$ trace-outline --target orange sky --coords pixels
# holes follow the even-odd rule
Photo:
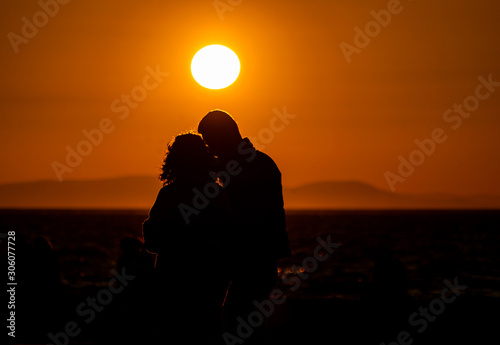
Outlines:
[[[500,82],[500,5],[497,1],[415,0],[351,1],[279,1],[245,0],[219,17],[212,0],[192,1],[73,1],[49,7],[54,16],[35,15],[43,9],[37,1],[3,0],[0,5],[0,57],[0,114],[0,184],[44,179],[57,180],[52,162],[66,163],[66,146],[75,148],[85,137],[82,131],[98,128],[104,118],[112,128],[82,161],[62,176],[63,180],[108,178],[116,176],[156,174],[167,143],[179,132],[194,128],[205,113],[214,108],[223,108],[234,115],[244,135],[255,137],[268,127],[277,110],[294,115],[263,149],[275,159],[283,174],[283,185],[290,187],[318,180],[358,180],[390,191],[385,172],[398,173],[399,155],[409,159],[416,147],[415,140],[430,139],[434,128],[442,128],[447,138],[408,176],[392,185],[397,192],[443,192],[457,194],[481,193],[500,194],[500,144],[500,87],[483,87],[480,94],[483,99],[473,104],[479,76]],[[209,90],[197,85],[190,73],[190,61],[198,49],[214,43],[227,45],[238,54],[242,67],[239,79],[226,90]],[[391,20],[374,33],[369,43],[347,59],[339,46],[343,43],[354,45],[355,27],[363,28],[374,19],[372,11],[386,10],[392,8]],[[149,77],[147,94],[127,116],[110,108],[114,101],[143,85],[149,68],[166,74],[157,82]],[[453,129],[457,114],[450,114],[446,123],[442,115],[456,104],[462,104],[467,96],[473,110],[457,129]],[[33,23],[33,14],[40,25],[34,36],[16,45],[11,38],[23,36],[23,16]],[[52,5],[55,0],[42,0]]]

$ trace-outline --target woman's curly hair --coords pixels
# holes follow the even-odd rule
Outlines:
[[[167,185],[179,179],[186,179],[195,178],[201,176],[208,176],[208,173],[212,171],[215,165],[215,157],[209,152],[208,148],[200,135],[192,132],[188,132],[177,136],[167,147],[167,152],[164,159],[159,177],[163,184]]]

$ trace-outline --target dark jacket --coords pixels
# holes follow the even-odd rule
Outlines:
[[[149,216],[143,224],[143,234],[146,250],[158,254],[157,263],[158,269],[167,264],[169,270],[183,270],[191,265],[195,266],[204,261],[217,261],[223,259],[229,229],[227,225],[230,211],[228,201],[224,191],[208,176],[205,182],[191,185],[175,182],[163,187],[159,192],[156,200],[150,211]],[[211,186],[208,195],[204,195],[207,184]],[[217,188],[218,192],[213,191]]]
[[[237,255],[252,262],[259,261],[276,261],[281,258],[289,256],[290,252],[285,217],[280,170],[269,156],[255,149],[249,140],[245,138],[240,145],[236,154],[225,162],[226,169],[229,162],[238,168],[231,169],[230,181],[224,185],[231,204],[234,241]]]

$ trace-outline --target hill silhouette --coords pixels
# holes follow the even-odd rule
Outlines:
[[[415,195],[394,193],[376,188],[368,184],[356,181],[342,181],[338,182],[330,181],[307,184],[296,188],[284,190],[285,207],[289,209],[427,209],[425,208],[450,209],[489,208],[500,208],[500,197],[496,196],[483,196],[461,197],[443,194],[431,194]]]
[[[99,180],[65,181],[61,182],[55,181],[45,181],[0,185],[0,208],[29,208],[92,209],[107,208],[122,209],[149,209],[154,202],[156,195],[161,187],[160,181],[154,177],[136,176]]]
[[[11,208],[90,209],[150,209],[162,184],[153,176],[132,176],[127,177],[98,180],[64,181],[60,182],[54,181],[43,181],[0,185],[0,208]],[[461,209],[500,208],[500,196],[479,195],[467,197],[459,197],[451,195],[441,194],[414,195],[393,193],[379,189],[365,183],[354,181],[324,181],[305,185],[295,188],[284,188],[285,209],[430,209],[434,208],[443,209]]]

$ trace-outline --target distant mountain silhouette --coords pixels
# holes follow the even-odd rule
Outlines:
[[[161,187],[161,183],[154,177],[144,176],[133,176],[128,177],[98,180],[68,181],[59,182],[55,181],[45,181],[0,185],[0,208],[51,208],[74,209],[98,209],[102,208],[115,209],[149,209],[154,202],[158,191]],[[353,181],[346,181],[336,182],[329,181],[308,184],[297,188],[284,189],[285,209],[410,209],[414,208],[421,209],[427,208],[456,209],[500,208],[500,196],[480,196],[460,197],[443,194],[413,195],[393,193],[379,189],[364,183]]]
[[[415,195],[394,193],[378,189],[370,185],[361,182],[351,181],[346,181],[338,182],[328,181],[308,184],[297,188],[284,190],[285,207],[289,209],[411,209],[415,208],[420,209],[430,208],[453,209],[457,208],[461,209],[476,208],[500,208],[500,196],[488,196],[460,197],[443,194],[435,194]]]
[[[151,207],[161,186],[160,182],[156,177],[135,176],[100,180],[65,181],[61,182],[55,181],[45,181],[0,185],[0,208],[30,208],[93,209],[105,208],[126,209],[147,209]]]

